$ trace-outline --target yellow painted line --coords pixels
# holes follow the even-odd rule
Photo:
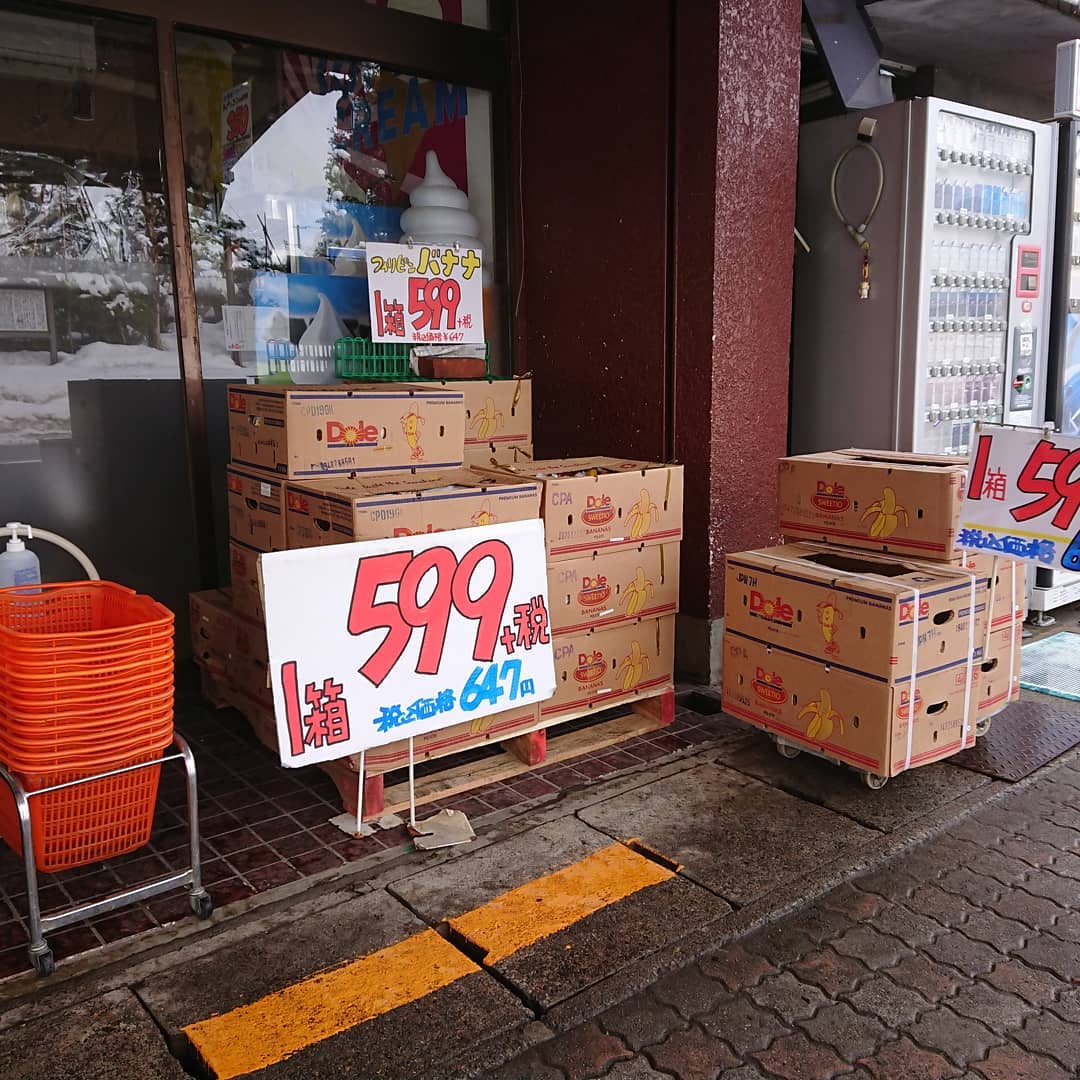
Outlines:
[[[484,905],[449,921],[451,927],[469,941],[485,951],[484,964],[491,965],[524,948],[565,929],[581,919],[642,889],[672,879],[675,873],[617,842],[593,853],[574,864],[529,882],[504,894]]]
[[[188,1026],[183,1032],[218,1080],[230,1080],[270,1066],[314,1044],[430,994],[481,968],[434,930],[426,930],[396,944],[305,979],[231,1011]],[[569,866],[531,881],[449,922],[452,928],[485,952],[484,963],[490,965],[569,926],[587,916],[634,893],[675,877],[675,872],[616,842]]]
[[[292,985],[252,1003],[192,1025],[183,1029],[194,1047],[219,1080],[228,1080],[265,1068],[313,1044],[421,998],[481,969],[433,930],[426,930],[391,946]]]

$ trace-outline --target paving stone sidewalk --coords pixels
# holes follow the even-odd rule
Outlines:
[[[582,1026],[556,1036],[490,1075],[493,1080],[578,1080],[603,1076],[618,1080],[671,1076],[684,1080],[723,1080],[859,1078],[863,1080],[1063,1080],[1080,1075],[1080,762],[1061,767],[870,874],[840,887],[788,917],[669,977]]]

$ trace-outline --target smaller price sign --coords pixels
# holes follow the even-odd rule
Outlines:
[[[965,500],[962,509],[958,546],[971,551],[983,551],[1072,572],[1080,572],[1080,439],[1029,429],[979,425],[972,451]]]
[[[480,251],[472,247],[369,243],[366,248],[372,337],[373,341],[418,344],[446,344],[481,343],[485,340],[483,320],[482,263]]]
[[[287,767],[341,757],[357,751],[544,700],[554,693],[555,679],[548,610],[542,523],[532,520],[441,533],[266,554],[260,559],[280,756]]]

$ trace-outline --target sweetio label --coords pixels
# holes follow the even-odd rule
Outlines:
[[[547,602],[542,523],[535,519],[499,525],[271,553],[260,558],[280,758],[285,766],[299,766],[335,758],[477,718],[532,705],[550,698],[555,689],[552,637]]]

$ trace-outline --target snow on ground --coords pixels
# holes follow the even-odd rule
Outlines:
[[[96,342],[81,347],[74,353],[60,353],[60,363],[50,364],[48,351],[0,352],[0,445],[28,444],[47,437],[62,437],[70,434],[70,412],[67,382],[91,379],[179,379],[179,356],[175,334],[162,334],[162,350],[145,345],[124,345]],[[200,323],[200,337],[204,378],[240,379],[255,374],[254,368],[238,367],[225,349],[223,324]]]

